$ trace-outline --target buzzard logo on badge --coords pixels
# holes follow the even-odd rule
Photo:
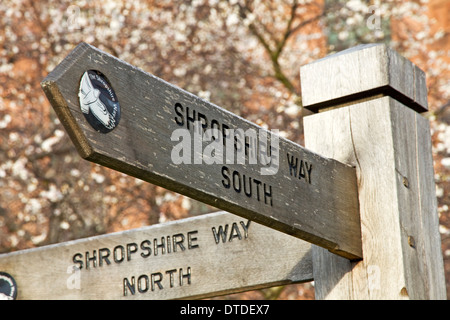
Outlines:
[[[13,278],[9,274],[4,272],[0,272],[0,300],[15,300],[17,296],[17,287],[15,282]]]
[[[81,109],[86,119],[95,130],[102,133],[107,133],[113,130],[119,123],[121,114],[120,107],[117,97],[109,81],[101,72],[94,70],[88,70],[83,75],[81,79],[78,95]]]

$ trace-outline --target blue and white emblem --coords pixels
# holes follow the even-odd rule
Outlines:
[[[118,125],[120,118],[120,106],[116,95],[112,87],[106,77],[101,72],[93,70],[88,70],[83,75],[81,79],[78,96],[79,96],[80,107],[85,117],[94,129],[102,133],[107,133],[114,129]]]
[[[3,272],[0,272],[0,300],[15,300],[17,296],[17,286],[12,276],[7,273]]]

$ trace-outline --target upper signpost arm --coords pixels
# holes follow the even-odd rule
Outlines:
[[[190,197],[318,245],[351,260],[362,258],[360,228],[355,169],[338,161],[321,156],[239,117],[217,106],[118,59],[87,44],[82,43],[50,73],[42,83],[44,91],[81,155],[86,159]],[[221,145],[224,152],[245,152],[243,163],[237,160],[237,155],[227,158],[211,159],[219,153]],[[215,128],[221,135],[223,144],[207,140],[203,132]],[[269,156],[269,163],[262,161],[262,155]],[[257,155],[250,164],[250,154]],[[246,136],[240,140],[239,131]],[[226,149],[231,140],[231,149]],[[212,154],[211,149],[219,150]]]

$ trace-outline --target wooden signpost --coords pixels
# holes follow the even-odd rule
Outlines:
[[[150,227],[69,242],[0,256],[0,281],[11,288],[8,294],[22,298],[126,299],[156,299],[199,298],[280,284],[315,280],[316,299],[446,299],[446,293],[439,230],[429,127],[427,120],[417,112],[427,111],[425,75],[419,68],[384,45],[375,44],[360,46],[317,61],[301,68],[303,105],[318,113],[304,118],[306,145],[310,150],[278,137],[239,117],[82,42],[42,82],[43,89],[82,157],[215,206],[226,211]]]
[[[201,298],[291,283],[303,282],[312,280],[311,245],[304,241],[226,212],[217,212],[183,220],[68,242],[6,254],[0,256],[0,269],[13,276],[18,288],[18,299],[171,299]]]
[[[85,43],[80,43],[41,83],[47,96],[83,158],[150,182],[321,246],[335,253],[350,259],[360,259],[362,255],[355,169],[332,159],[321,157],[292,142],[281,138],[227,111],[128,64]],[[217,130],[209,141],[199,142],[195,124],[197,120],[202,132],[212,128]],[[104,106],[95,102],[95,85],[104,90]],[[259,157],[267,151],[271,162],[265,166]],[[109,117],[96,110],[105,109],[108,103],[113,106],[109,111]],[[224,146],[223,156],[218,149]],[[242,151],[243,158],[239,158],[238,151]],[[181,142],[188,145],[184,148],[180,147]]]

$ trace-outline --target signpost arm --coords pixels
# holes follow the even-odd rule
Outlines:
[[[125,300],[146,299],[150,300],[171,299],[199,299],[280,285],[312,281],[311,245],[304,241],[226,212],[222,211],[165,223],[40,247],[0,255],[0,282],[7,277],[7,282],[16,284],[13,291],[19,300],[46,299],[78,299],[95,300],[102,299]]]
[[[363,259],[355,262],[337,256],[317,246],[313,246],[313,264],[316,299],[446,299],[446,293],[434,180],[429,122],[417,112],[427,111],[425,74],[409,61],[384,45],[372,45],[358,47],[315,62],[301,68],[302,91],[305,107],[320,112],[304,119],[306,148],[321,154],[356,167],[357,173],[362,239]]]
[[[355,169],[335,160],[322,157],[194,95],[124,62],[85,43],[81,43],[45,78],[41,85],[58,116],[82,157],[88,160],[171,190],[323,247],[352,261],[362,258]]]

